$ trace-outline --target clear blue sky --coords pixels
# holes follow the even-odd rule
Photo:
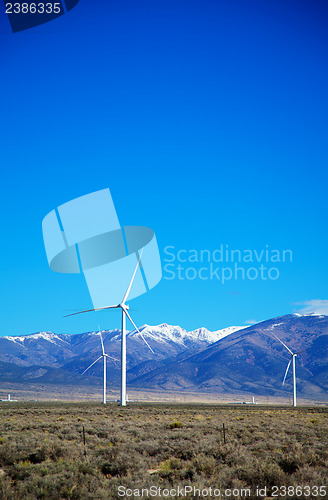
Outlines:
[[[324,1],[186,0],[82,0],[70,13],[39,27],[12,35],[3,8],[0,17],[1,63],[1,261],[1,310],[0,335],[26,334],[42,330],[75,333],[98,328],[119,328],[120,315],[112,311],[64,319],[63,315],[92,305],[82,276],[60,275],[49,270],[43,245],[41,221],[52,208],[81,195],[109,186],[122,225],[144,225],[155,229],[162,257],[167,244],[179,249],[216,249],[222,244],[239,249],[292,249],[294,262],[281,265],[279,280],[233,280],[223,285],[218,280],[163,280],[153,290],[131,303],[131,312],[137,325],[167,322],[191,329],[204,326],[212,330],[289,313],[298,308],[292,304],[327,299],[327,170],[328,6]]]

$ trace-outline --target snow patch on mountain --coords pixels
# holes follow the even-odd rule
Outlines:
[[[169,325],[165,323],[155,326],[151,326],[146,324],[139,328],[140,331],[144,337],[163,344],[168,343],[180,344],[182,347],[194,342],[211,344],[236,331],[246,328],[245,326],[241,327],[234,326],[212,332],[203,327],[192,331],[188,331],[178,326]],[[141,336],[137,330],[129,332],[128,336],[133,337]]]
[[[27,340],[45,340],[50,342],[54,344],[58,344],[56,343],[61,342],[69,343],[57,335],[51,332],[39,332],[37,333],[36,333],[24,336],[4,336],[3,338],[7,339],[8,340],[19,344],[24,346],[24,342]]]
[[[147,339],[162,344],[178,345],[183,348],[188,348],[194,344],[206,347],[208,345],[214,343],[232,333],[247,327],[245,326],[234,326],[215,331],[210,331],[203,327],[190,331],[188,331],[177,325],[169,325],[165,323],[155,326],[145,324],[139,328],[141,334]],[[63,344],[70,345],[74,336],[67,334],[57,334],[50,332],[40,332],[34,334],[19,336],[4,336],[3,338],[24,347],[31,346],[31,341],[46,341],[58,346]],[[121,331],[117,329],[114,330],[102,330],[102,335],[105,342],[121,342]],[[134,338],[141,338],[140,334],[137,330],[127,331],[127,337]],[[99,331],[94,331],[83,334],[89,337],[99,336]]]
[[[233,326],[222,329],[217,331],[211,332],[209,332],[218,337],[220,338],[217,338],[214,342],[223,338],[235,332],[243,329],[248,328],[249,325],[245,325],[247,326]]]
[[[276,323],[271,325],[269,328],[269,330],[272,330],[276,328],[276,327],[281,325],[285,323],[279,322],[281,323]]]
[[[309,316],[323,318],[327,317],[328,316],[318,313],[313,312],[311,313],[293,313],[293,316],[304,317]]]

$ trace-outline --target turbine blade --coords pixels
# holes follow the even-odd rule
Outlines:
[[[290,353],[291,355],[295,354],[287,347],[287,345],[273,333],[271,334],[287,349]]]
[[[287,366],[287,367],[283,381],[282,385],[286,384],[285,383],[285,382],[289,368],[292,361],[292,358],[291,358]]]
[[[297,355],[305,352],[309,350],[311,348],[306,348],[308,349],[305,349],[301,351],[295,353],[296,355],[297,353]]]
[[[102,336],[99,325],[98,325],[100,337],[102,350],[102,354],[105,355],[104,345],[103,341]]]
[[[131,280],[124,296],[122,302],[122,304],[125,304],[125,302],[127,299],[131,289],[136,273],[140,263],[142,254],[143,252],[143,247],[142,249],[135,269]]]
[[[104,356],[105,356],[113,360],[118,362],[119,360],[114,357],[111,356],[105,353]]]
[[[138,332],[145,343],[151,351],[154,355],[155,354],[153,350],[148,343],[138,328],[133,321],[131,317],[128,312],[129,311],[124,310],[125,313],[129,319],[132,324]]]
[[[97,308],[81,311],[77,312],[67,315],[63,316],[66,317],[67,317],[71,316],[88,312],[96,311],[101,310],[109,309],[113,308],[117,308],[120,306],[118,305],[114,305],[112,306],[108,306]]]
[[[100,357],[95,360],[97,361],[95,361],[85,370],[84,371],[81,375],[82,375],[93,366],[96,362],[100,360],[103,356],[100,356]]]

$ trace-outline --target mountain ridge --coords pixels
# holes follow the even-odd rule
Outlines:
[[[130,387],[163,390],[183,390],[215,392],[250,392],[254,394],[267,394],[286,395],[291,388],[291,376],[287,377],[285,389],[281,384],[290,354],[271,333],[275,333],[293,351],[308,350],[296,358],[298,389],[301,393],[324,394],[328,391],[328,317],[320,314],[305,314],[295,313],[263,321],[254,325],[239,327],[230,327],[212,332],[204,328],[188,331],[176,325],[161,324],[156,326],[142,325],[140,331],[155,352],[149,350],[138,331],[132,330],[127,333],[127,380]],[[94,331],[74,335],[40,332],[24,336],[0,336],[0,380],[33,380],[37,383],[59,383],[87,384],[100,383],[102,376],[102,363],[97,363],[81,378],[82,372],[101,355],[99,332]],[[102,330],[106,353],[120,360],[120,330]],[[120,362],[108,359],[108,385],[118,386],[120,381]]]
[[[309,392],[325,393],[328,389],[328,316],[320,315],[311,315],[290,314],[262,322],[232,333],[221,340],[212,344],[195,355],[188,353],[173,365],[168,364],[165,369],[158,370],[135,379],[133,383],[139,386],[149,387],[150,383],[154,386],[167,390],[190,389],[196,387],[200,390],[219,390],[224,392],[243,391],[251,391],[257,394],[265,393],[269,390],[281,395],[289,390],[291,385],[291,374],[287,377],[286,388],[282,388],[278,378],[281,374],[281,381],[290,357],[289,353],[272,334],[273,331],[291,349],[295,352],[306,349],[296,360],[299,391],[304,393]]]

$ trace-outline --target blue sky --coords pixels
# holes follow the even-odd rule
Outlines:
[[[40,27],[12,34],[3,10],[0,17],[1,63],[1,188],[2,238],[0,267],[2,309],[0,335],[26,334],[42,330],[72,333],[119,326],[120,316],[112,311],[64,319],[63,314],[92,306],[83,277],[57,274],[49,269],[43,245],[41,223],[44,216],[58,205],[89,192],[109,187],[122,225],[142,225],[154,228],[163,259],[166,245],[185,250],[217,249],[222,243],[234,249],[292,249],[294,262],[279,265],[279,280],[231,280],[223,285],[219,280],[163,280],[151,292],[131,302],[131,313],[137,325],[167,322],[191,329],[204,326],[212,330],[282,315],[315,303],[317,308],[327,297],[327,88],[328,8],[324,2],[215,0],[115,1],[82,0],[70,13]]]

